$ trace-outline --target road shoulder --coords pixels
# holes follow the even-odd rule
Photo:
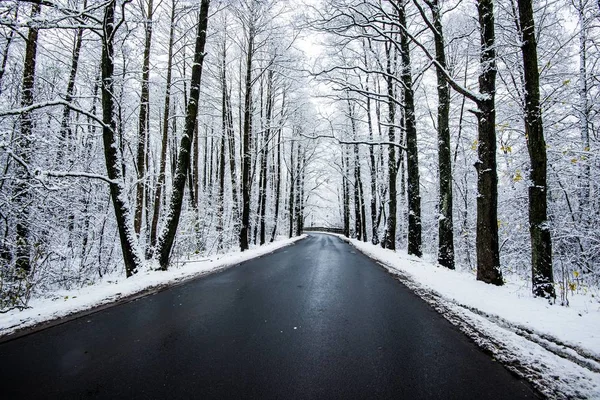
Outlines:
[[[531,383],[540,393],[549,398],[574,398],[579,399],[600,398],[600,355],[580,344],[575,344],[522,323],[516,323],[486,310],[461,301],[461,297],[439,291],[427,284],[427,279],[420,276],[420,271],[426,269],[447,273],[442,268],[399,252],[384,250],[371,244],[349,239],[342,235],[334,234],[376,262],[440,313],[450,322],[457,327],[484,351],[505,366],[508,370]],[[565,308],[554,304],[551,309],[557,312]],[[447,285],[452,285],[455,281],[449,281]],[[589,347],[593,347],[592,339]]]
[[[0,314],[0,343],[11,340],[61,324],[160,292],[181,284],[237,266],[246,261],[266,255],[304,239],[308,235],[302,235],[294,238],[280,240],[242,252],[235,252],[202,259],[185,261],[173,266],[167,271],[156,270],[149,267],[128,279],[122,274],[105,277],[101,282],[87,287],[53,293],[50,297],[32,299],[28,308],[23,310],[12,310],[6,313]]]

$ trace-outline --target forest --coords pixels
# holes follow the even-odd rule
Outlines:
[[[26,308],[30,299],[59,289],[84,288],[115,272],[129,277],[142,270],[177,268],[181,260],[240,250],[299,235],[311,227],[337,228],[353,238],[418,257],[431,258],[444,268],[472,271],[478,280],[500,286],[511,276],[524,280],[534,295],[568,306],[568,293],[598,290],[600,269],[600,99],[600,1],[577,0],[197,0],[5,0],[0,7],[0,312]]]

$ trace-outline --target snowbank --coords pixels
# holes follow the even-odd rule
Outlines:
[[[51,298],[32,299],[29,303],[29,308],[22,311],[14,310],[4,314],[0,314],[0,337],[27,328],[46,322],[59,319],[87,310],[134,297],[135,298],[164,287],[228,268],[250,259],[264,255],[303,239],[306,235],[289,239],[278,240],[273,243],[253,248],[247,251],[231,253],[198,260],[191,260],[172,267],[167,271],[149,269],[139,272],[130,278],[125,278],[124,274],[107,275],[99,282],[88,287],[74,290],[55,292]]]
[[[474,273],[469,271],[452,271],[399,251],[395,252],[364,242],[336,235],[349,243],[368,256],[378,261],[391,272],[471,337],[481,346],[522,376],[530,378],[541,391],[552,398],[600,398],[600,302],[593,294],[575,294],[570,296],[570,306],[550,305],[546,300],[533,297],[527,282],[512,280],[499,287],[477,281]]]

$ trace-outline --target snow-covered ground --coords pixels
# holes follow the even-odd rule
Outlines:
[[[183,262],[173,266],[167,271],[162,271],[151,268],[139,272],[131,278],[125,278],[124,273],[105,276],[101,281],[91,286],[75,290],[54,292],[50,298],[42,298],[32,299],[29,303],[29,308],[22,311],[14,310],[4,314],[0,314],[0,336],[8,335],[16,331],[37,325],[44,322],[60,319],[76,313],[112,303],[134,296],[144,294],[160,288],[221,270],[238,264],[244,261],[264,255],[303,239],[306,235],[289,239],[284,239],[242,252],[230,253],[202,259]]]
[[[550,305],[546,300],[533,297],[527,282],[509,279],[504,286],[498,287],[477,281],[472,271],[452,271],[438,266],[434,263],[410,256],[400,251],[395,252],[370,244],[336,235],[352,244],[359,250],[377,261],[473,339],[479,345],[517,374],[528,378],[543,393],[552,398],[573,398],[600,399],[600,301],[594,294],[574,294],[570,296],[570,306]]]

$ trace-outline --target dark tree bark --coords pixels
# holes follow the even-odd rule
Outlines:
[[[543,131],[542,114],[540,103],[539,78],[537,48],[532,0],[518,0],[519,15],[522,38],[522,51],[524,67],[525,93],[525,129],[529,154],[531,162],[529,196],[529,219],[531,242],[532,280],[532,288],[534,295],[547,298],[555,298],[552,263],[552,244],[547,215],[547,165],[546,144]]]
[[[14,190],[14,199],[17,210],[16,237],[16,268],[26,274],[30,272],[31,268],[30,218],[29,193],[30,189],[27,184],[28,172],[21,167],[17,174],[19,181]],[[33,105],[35,75],[37,56],[37,47],[39,28],[34,26],[29,29],[26,42],[21,94],[21,107],[27,107]],[[31,160],[31,154],[33,142],[33,123],[30,112],[23,112],[20,118],[20,132],[17,145],[18,156],[28,165]],[[38,17],[41,12],[41,4],[32,4],[30,16],[32,20]]]
[[[231,94],[228,92],[226,105],[227,113],[227,130],[228,140],[229,162],[231,178],[232,196],[233,207],[232,205],[233,224],[236,232],[239,227],[240,222],[238,193],[239,189],[237,170],[235,136],[233,120],[233,109],[231,103]],[[226,79],[224,85],[227,85]]]
[[[110,187],[110,192],[117,224],[127,277],[133,275],[142,264],[142,259],[137,250],[137,237],[133,228],[130,224],[130,206],[127,201],[127,196],[117,141],[117,125],[115,120],[114,87],[114,49],[113,45],[115,21],[115,1],[110,1],[105,8],[103,27],[102,60],[102,116],[104,124],[102,129],[103,135],[104,152],[108,178],[111,180]]]
[[[379,226],[377,215],[377,173],[374,146],[369,146],[370,185],[371,195],[370,204],[370,208],[372,228],[372,234],[371,243],[375,245],[379,244],[378,226]],[[371,143],[373,140],[373,126],[371,112],[371,101],[370,96],[367,96],[366,101],[367,116],[369,140]],[[369,83],[369,76],[367,73],[366,80],[366,91],[370,92]]]
[[[242,218],[239,236],[240,249],[243,251],[249,249],[248,238],[250,219],[250,195],[251,189],[250,174],[252,163],[252,155],[250,149],[250,145],[252,137],[252,69],[254,50],[255,29],[252,17],[248,29],[248,41],[246,59],[245,94],[244,101],[244,119],[242,143]]]
[[[14,36],[15,29],[11,29],[6,41],[3,52],[2,59],[0,66],[0,95],[2,92],[2,81],[5,71],[6,73],[6,68],[10,47],[13,40]],[[16,6],[13,18],[13,22],[18,20],[18,6]]]
[[[190,94],[186,113],[184,133],[181,139],[179,155],[173,185],[170,208],[166,220],[164,229],[158,241],[159,257],[159,262],[162,269],[167,269],[171,252],[176,234],[183,202],[185,188],[185,184],[190,163],[191,150],[197,115],[203,64],[205,53],[206,35],[208,23],[208,13],[210,0],[201,0],[197,32],[195,44],[194,60],[190,85]]]
[[[354,223],[355,235],[358,240],[363,240],[363,221],[361,211],[361,204],[363,203],[361,198],[362,184],[360,177],[360,170],[359,149],[357,144],[353,144],[354,162],[354,169],[353,167],[354,177],[353,197],[354,203]],[[347,100],[348,116],[350,120],[352,138],[356,140],[356,126],[354,112],[350,98],[347,95],[346,102]]]
[[[260,246],[266,243],[266,211],[267,189],[267,166],[268,146],[269,140],[270,142],[273,105],[273,71],[269,70],[267,73],[266,113],[265,117],[266,123],[266,129],[264,129],[264,137],[263,146],[261,150],[262,155],[261,160],[260,172],[261,176],[261,185],[259,189],[260,215]]]
[[[396,110],[392,65],[391,44],[386,42],[386,81],[387,87],[388,125],[388,141],[391,143],[388,146],[388,195],[389,202],[388,207],[388,218],[386,226],[386,232],[384,241],[381,246],[395,251],[396,241],[397,189],[396,188],[397,174],[395,148],[393,144],[396,140],[395,130]]]
[[[353,189],[354,209],[354,226],[356,239],[363,240],[362,233],[361,204],[360,193],[359,183],[360,185],[360,176],[359,178],[360,171],[358,165],[359,160],[358,157],[358,145],[353,145],[354,151],[354,166],[353,170],[354,174],[354,185]]]
[[[421,201],[420,197],[417,137],[414,101],[414,95],[411,68],[409,39],[406,34],[402,29],[400,35],[400,45],[402,65],[401,79],[403,84],[406,138],[407,144],[407,152],[408,220],[408,253],[420,257],[422,256],[421,212]],[[401,0],[398,15],[399,22],[402,26],[406,26],[405,7],[405,0]]]
[[[190,196],[192,205],[197,209],[199,205],[199,190],[200,186],[199,159],[199,155],[200,151],[199,146],[200,141],[199,132],[199,125],[197,119],[195,122],[194,138],[195,138],[192,144],[193,152],[193,157],[191,161],[191,170],[192,172],[190,176]],[[210,192],[210,183],[205,183],[204,188],[204,192]],[[206,172],[210,167],[212,163],[207,163],[205,158],[204,172]],[[205,149],[209,148],[206,144],[208,140],[208,134],[205,139]],[[211,135],[212,133],[212,127],[211,129]]]
[[[480,93],[485,97],[477,102],[478,106],[477,116],[478,120],[478,160],[475,165],[478,176],[477,187],[478,191],[477,204],[477,236],[476,240],[477,256],[477,279],[491,284],[502,285],[503,280],[500,268],[497,216],[497,200],[498,196],[497,181],[495,117],[496,63],[493,0],[478,0],[477,4],[480,25],[481,45],[479,85]]]
[[[289,187],[288,210],[289,227],[288,232],[288,237],[291,238],[293,237],[294,218],[294,213],[295,209],[294,205],[295,197],[295,184],[296,176],[295,172],[294,155],[295,142],[292,140],[290,143],[290,159],[289,170],[290,174]]]
[[[439,210],[438,227],[438,264],[451,269],[455,268],[454,252],[453,221],[452,167],[449,122],[450,96],[450,89],[446,77],[440,68],[437,68],[438,110],[437,120],[438,126],[438,154],[439,176],[439,201],[438,206]],[[433,18],[436,59],[442,69],[446,69],[445,45],[440,11],[439,0],[432,0],[429,4]]]
[[[150,245],[148,254],[148,258],[152,257],[157,240],[158,222],[160,217],[160,213],[163,193],[163,189],[165,184],[166,161],[169,135],[169,123],[171,91],[173,56],[174,34],[175,30],[176,0],[173,0],[171,6],[169,40],[166,82],[166,90],[164,104],[162,134],[159,173],[155,191],[153,215],[151,226],[150,239]]]
[[[302,146],[300,142],[298,142],[296,148],[297,146],[296,167],[296,177],[295,186],[296,184],[295,195],[296,197],[294,203],[295,211],[294,209],[295,220],[294,218],[295,226],[295,235],[298,236],[302,233],[303,225],[303,157],[303,150]]]
[[[281,145],[281,128],[278,128],[277,135],[277,143],[276,166],[275,186],[274,211],[274,224],[271,236],[270,242],[273,242],[275,239],[277,231],[279,214],[280,203],[281,181],[281,154],[282,150]],[[284,100],[285,103],[285,97]]]
[[[221,153],[219,161],[219,185],[217,203],[217,217],[218,219],[216,228],[217,232],[218,250],[222,250],[223,246],[223,228],[224,222],[223,218],[224,206],[225,165],[226,147],[226,139],[228,136],[228,125],[227,102],[226,68],[226,58],[227,54],[226,43],[226,35],[224,35],[221,50],[220,80],[221,86],[221,124],[222,124],[220,153]]]
[[[225,164],[226,166],[225,159],[226,155],[225,151],[226,147],[226,132],[222,131],[220,142],[219,159],[218,168],[218,181],[217,206],[217,214],[218,222],[217,220],[218,249],[222,251],[223,245],[223,226],[224,222],[223,218],[224,208],[224,204]]]
[[[342,146],[342,170],[343,198],[342,213],[343,211],[343,226],[344,234],[346,237],[350,237],[350,199],[349,178],[348,180],[349,172],[348,159],[346,146]]]
[[[70,72],[65,95],[65,101],[69,103],[73,100],[73,96],[75,88],[75,84],[78,68],[83,36],[83,29],[80,28],[76,30],[73,49]],[[60,166],[64,159],[65,151],[69,152],[69,149],[72,136],[72,132],[70,124],[70,107],[66,105],[63,109],[63,113],[61,121],[60,134],[61,143],[58,147],[57,162]],[[84,0],[83,5],[84,10],[87,6],[87,0]]]
[[[140,233],[142,224],[144,207],[144,196],[146,189],[146,155],[149,139],[148,135],[149,113],[149,91],[150,57],[152,34],[153,0],[148,0],[148,8],[146,12],[146,18],[144,22],[145,28],[145,41],[143,57],[140,107],[138,122],[138,131],[137,162],[136,160],[138,181],[136,187],[136,204],[134,222],[134,226],[136,234]]]
[[[194,138],[191,144],[191,155],[188,174],[189,200],[192,207],[196,209],[198,208],[198,198],[199,178],[197,164],[198,166],[199,148],[199,127],[197,119],[194,124]],[[204,167],[205,175],[208,168],[208,163],[205,158],[205,169]],[[207,185],[205,185],[203,190],[207,191]],[[208,133],[205,138],[205,143],[208,139]],[[204,148],[207,148],[206,144]]]

